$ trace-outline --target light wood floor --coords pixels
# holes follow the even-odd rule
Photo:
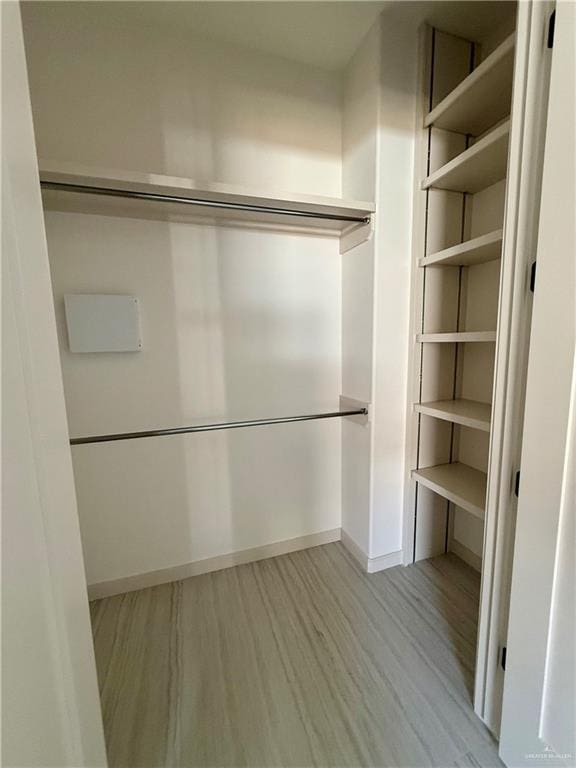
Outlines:
[[[371,575],[364,574],[339,542],[170,584],[97,601],[92,604],[93,627],[110,764],[114,767],[172,766],[299,766],[439,766],[499,766],[496,745],[473,711],[471,703],[479,587],[478,575],[454,556],[448,555]]]

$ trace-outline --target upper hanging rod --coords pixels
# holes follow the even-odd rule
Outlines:
[[[46,181],[41,181],[41,188],[70,192],[85,193],[103,196],[128,198],[177,203],[212,208],[247,211],[251,212],[293,216],[303,218],[309,218],[356,223],[369,223],[370,217],[321,212],[292,210],[269,206],[233,202],[213,201],[205,199],[130,190],[91,186],[80,184]]]
[[[364,407],[357,409],[316,414],[241,421],[223,422],[192,426],[133,432],[91,436],[75,438],[70,439],[70,444],[75,445],[135,439],[209,431],[294,422],[316,420],[368,414],[368,409]]]

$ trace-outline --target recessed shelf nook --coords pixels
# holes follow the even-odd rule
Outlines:
[[[515,42],[515,34],[511,34],[464,80],[435,107],[425,118],[425,127],[431,126],[457,132],[478,136],[509,114],[512,88]]]
[[[459,266],[470,266],[495,260],[501,257],[503,230],[498,229],[434,253],[419,259],[419,266],[423,267],[436,265]]]
[[[507,120],[495,128],[469,148],[426,178],[422,185],[423,189],[434,188],[458,192],[475,193],[505,178],[506,173],[510,125],[511,121]]]
[[[418,403],[414,405],[416,412],[472,428],[488,432],[490,431],[491,404],[465,399],[455,399],[439,401]]]
[[[485,473],[459,462],[445,464],[419,469],[412,470],[412,477],[418,482],[480,519],[484,519],[486,488],[487,477]]]

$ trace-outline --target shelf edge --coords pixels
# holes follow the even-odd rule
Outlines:
[[[334,213],[369,216],[375,213],[375,204],[371,202],[351,200],[317,195],[307,195],[268,190],[262,193],[248,187],[243,187],[216,182],[200,183],[190,178],[131,171],[120,171],[95,167],[77,165],[70,163],[55,163],[42,160],[39,164],[39,172],[41,182],[106,188],[136,192],[171,195],[192,198],[201,196],[215,201],[230,202],[241,198],[256,205],[267,206],[293,206],[296,211],[312,206],[320,211],[332,208]]]
[[[414,408],[416,412],[435,418],[452,423],[486,432],[489,432],[491,427],[491,418],[484,419],[453,412],[433,407],[438,403],[451,402],[449,401],[432,401],[434,402],[415,403]],[[484,403],[477,403],[480,405],[489,405]],[[462,402],[457,400],[454,402]]]
[[[422,484],[430,490],[436,493],[472,515],[483,521],[485,520],[485,508],[477,505],[471,501],[453,492],[448,488],[421,474],[424,470],[434,468],[432,467],[411,470],[411,475],[414,480]],[[486,474],[477,470],[473,470],[484,476]],[[447,464],[437,466],[451,466]]]
[[[472,159],[497,143],[510,133],[510,118],[507,118],[503,123],[492,130],[486,135],[471,147],[458,155],[447,163],[442,166],[423,180],[421,186],[422,190],[433,188],[436,183],[449,174],[455,169],[464,165]],[[461,192],[463,190],[453,190]]]
[[[491,69],[514,50],[515,46],[515,33],[512,33],[482,62],[438,104],[434,109],[429,112],[425,118],[424,123],[425,128],[432,126],[445,111],[465,93],[471,89],[474,85],[489,73]]]
[[[420,258],[417,265],[421,267],[436,265],[440,265],[450,259],[465,255],[472,252],[477,249],[487,248],[498,243],[502,243],[503,237],[503,229],[498,229],[463,242]],[[500,254],[485,260],[480,260],[473,263],[486,263],[500,258]],[[458,266],[458,262],[449,263],[449,265]]]
[[[416,334],[416,343],[492,343],[496,341],[496,331],[472,331],[470,332],[450,332],[428,333],[422,333]]]

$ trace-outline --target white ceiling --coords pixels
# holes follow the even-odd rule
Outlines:
[[[337,71],[344,67],[364,36],[376,19],[386,2],[373,0],[350,2],[260,2],[256,1],[236,2],[195,2],[190,0],[182,2],[136,2],[122,3],[130,14],[136,15],[145,23],[177,26],[208,40],[222,41]]]
[[[498,0],[479,2],[475,0],[354,0],[317,2],[308,0],[196,0],[164,1],[146,0],[103,2],[93,0],[87,4],[93,8],[100,6],[103,14],[117,13],[130,21],[137,20],[152,27],[163,26],[175,27],[205,39],[225,42],[332,70],[340,70],[345,66],[380,13],[384,13],[384,24],[388,16],[392,24],[400,13],[417,23],[425,19],[448,32],[480,41],[498,17],[509,15],[514,3]],[[83,3],[58,3],[59,7],[70,5],[70,12],[77,11]],[[50,1],[38,3],[45,7]]]

